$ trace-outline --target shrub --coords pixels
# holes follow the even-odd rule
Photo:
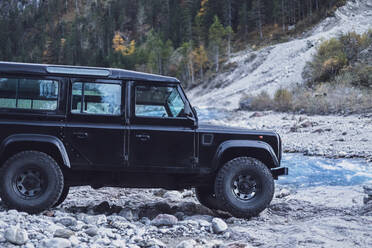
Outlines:
[[[287,111],[292,109],[292,93],[289,91],[285,89],[279,88],[275,93],[274,97],[275,109],[281,111]]]
[[[347,57],[343,51],[343,47],[341,42],[337,38],[333,38],[320,44],[318,48],[317,53],[314,57],[313,61],[310,64],[311,69],[312,73],[312,79],[315,81],[325,81],[330,79],[337,74],[339,70],[343,68],[347,63]]]
[[[361,86],[372,87],[372,66],[366,65],[362,66],[360,66],[356,68],[356,73],[359,80],[359,83]]]
[[[262,91],[261,93],[256,96],[253,96],[249,95],[242,98],[240,102],[240,109],[247,110],[259,110],[257,111],[269,110],[273,108],[273,101],[269,95],[266,91]]]
[[[323,62],[320,73],[320,78],[324,80],[327,80],[333,77],[347,64],[347,60],[346,57],[342,56],[338,57],[334,57],[330,58]]]
[[[355,61],[358,57],[359,53],[366,48],[371,44],[371,41],[370,32],[367,32],[361,35],[358,34],[354,32],[349,32],[349,33],[341,35],[339,38],[340,43],[341,41],[343,51],[346,56],[347,60],[351,61]]]

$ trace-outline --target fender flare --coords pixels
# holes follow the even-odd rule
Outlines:
[[[71,166],[69,158],[67,152],[63,143],[60,139],[54,136],[49,135],[33,134],[15,134],[9,136],[3,140],[3,141],[0,145],[0,156],[1,156],[8,146],[14,143],[23,142],[41,142],[48,143],[53,145],[57,148],[60,153],[63,160],[64,165],[68,167],[69,168],[71,168]]]
[[[280,165],[279,161],[272,147],[267,143],[262,141],[248,140],[229,140],[224,142],[219,145],[213,158],[212,165],[214,170],[217,170],[219,166],[219,163],[223,155],[228,149],[235,148],[250,148],[259,149],[264,151],[268,153],[271,158],[272,162],[273,160],[274,167],[279,167]]]

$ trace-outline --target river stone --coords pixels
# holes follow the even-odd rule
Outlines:
[[[57,222],[60,223],[65,226],[67,227],[71,226],[75,226],[77,224],[77,220],[75,218],[71,217],[64,217],[57,219],[56,223]]]
[[[97,235],[98,233],[98,228],[93,226],[94,227],[91,227],[85,230],[85,233],[90,236],[92,237]]]
[[[168,191],[162,196],[167,199],[168,199],[173,202],[175,202],[179,201],[183,198],[182,194],[178,191]]]
[[[127,247],[126,244],[125,240],[119,239],[115,240],[114,239],[111,243],[111,245],[118,248]]]
[[[185,240],[179,243],[176,247],[177,248],[193,248],[197,244],[195,240],[191,239],[187,240]]]
[[[365,195],[366,193],[368,196],[372,196],[372,184],[370,185],[364,185],[363,187]]]
[[[71,247],[71,243],[68,239],[60,238],[54,238],[50,239],[47,239],[42,241],[41,246],[41,248],[69,248]]]
[[[157,226],[172,226],[177,224],[178,220],[175,216],[167,214],[160,214],[154,218],[151,222],[152,225]]]
[[[133,220],[133,214],[131,210],[129,209],[122,209],[119,213],[118,215],[123,217],[127,220],[129,221]]]
[[[281,190],[280,191],[276,196],[276,198],[283,198],[290,195],[290,191],[288,189],[284,188]]]
[[[105,224],[107,221],[107,219],[105,215],[88,215],[87,217],[86,215],[84,219],[85,223],[92,225],[98,225]]]
[[[4,238],[12,244],[21,245],[25,244],[28,240],[28,235],[26,231],[17,227],[12,226],[12,227],[7,228],[4,233]]]
[[[74,232],[68,229],[64,229],[60,228],[62,229],[57,229],[54,234],[54,237],[65,238],[67,239],[74,235]]]
[[[212,231],[217,234],[222,233],[227,230],[228,226],[227,225],[222,219],[218,218],[213,218],[212,223]]]

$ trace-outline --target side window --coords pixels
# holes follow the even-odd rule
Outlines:
[[[117,84],[91,83],[89,82],[75,82],[72,86],[72,102],[71,113],[81,113],[99,115],[114,115],[116,116],[121,114],[121,85]]]
[[[184,110],[185,105],[181,97],[177,87],[158,86],[135,86],[135,115],[139,117],[158,117],[162,118],[171,117],[185,117]]]
[[[0,108],[14,108],[21,109],[44,110],[57,110],[58,101],[59,85],[57,81],[51,80],[39,80],[35,79],[15,78],[0,78]]]

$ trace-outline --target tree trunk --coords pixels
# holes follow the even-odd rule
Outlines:
[[[200,80],[203,81],[203,66],[201,63],[200,70]]]
[[[282,21],[282,29],[284,33],[285,31],[285,19],[284,4],[284,0],[281,0],[281,7]]]
[[[220,71],[219,70],[219,49],[217,45],[216,49],[215,60],[216,68],[216,72]]]
[[[231,50],[231,35],[229,32],[228,37],[227,48],[227,52],[228,58],[230,58]]]
[[[79,14],[79,11],[78,0],[75,0],[75,3],[76,13]]]
[[[259,7],[258,12],[258,26],[260,35],[260,39],[263,39],[262,23],[262,19],[261,10]]]

